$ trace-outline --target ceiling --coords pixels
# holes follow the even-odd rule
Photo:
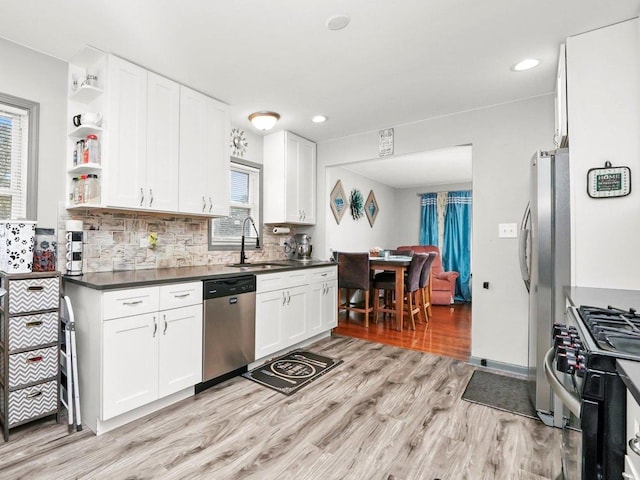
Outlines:
[[[640,0],[533,0],[525,1],[503,0],[269,0],[190,0],[181,2],[174,0],[23,0],[3,3],[0,18],[0,36],[65,60],[87,44],[108,51],[210,95],[230,105],[233,124],[258,135],[246,118],[256,110],[274,110],[282,115],[276,129],[288,129],[317,142],[553,92],[558,46],[568,36],[633,17],[640,13]],[[352,20],[345,30],[331,31],[324,26],[329,16],[346,13]],[[509,67],[526,56],[541,59],[540,67],[526,72],[512,72]],[[330,119],[323,124],[314,124],[309,119],[320,112]]]
[[[342,165],[340,166],[357,174],[397,189],[466,183],[472,181],[472,146],[460,146],[449,148],[389,157]]]

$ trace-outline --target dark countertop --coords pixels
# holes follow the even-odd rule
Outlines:
[[[579,287],[565,287],[563,291],[571,303],[572,306],[576,307],[583,305],[605,308],[610,305],[614,307],[626,310],[633,307],[640,312],[640,291],[636,290],[606,289],[601,288]]]
[[[640,362],[618,359],[616,362],[616,368],[626,387],[632,394],[636,401],[640,404]]]
[[[102,290],[144,286],[157,284],[204,280],[214,278],[222,278],[236,276],[244,274],[254,274],[269,273],[296,270],[302,268],[310,268],[332,266],[338,266],[332,262],[316,260],[302,262],[293,260],[274,260],[249,264],[245,267],[233,267],[226,264],[159,269],[132,270],[122,271],[88,273],[80,276],[63,275],[63,281],[84,286],[93,289]]]

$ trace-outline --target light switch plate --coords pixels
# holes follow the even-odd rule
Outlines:
[[[499,225],[499,230],[498,234],[499,238],[517,238],[517,223],[504,223]]]

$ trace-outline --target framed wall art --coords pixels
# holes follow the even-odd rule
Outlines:
[[[330,206],[336,221],[339,225],[346,209],[346,195],[344,191],[340,180],[338,180],[335,185],[331,192],[330,197]]]
[[[361,193],[358,189],[352,189],[350,196],[350,206],[352,218],[356,220],[360,219],[364,214],[364,204],[363,197]]]
[[[372,228],[374,224],[379,211],[379,208],[373,190],[371,190],[366,200],[364,210],[369,222]]]

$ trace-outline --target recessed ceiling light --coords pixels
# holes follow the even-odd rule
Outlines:
[[[539,65],[539,60],[535,59],[525,59],[517,63],[511,68],[515,71],[523,71],[531,69]]]
[[[312,122],[317,123],[322,123],[326,121],[327,119],[327,117],[323,115],[317,115],[312,118]]]
[[[340,15],[335,15],[330,17],[326,22],[326,27],[330,30],[340,30],[345,28],[349,24],[350,20],[349,16],[342,14],[338,14]]]

